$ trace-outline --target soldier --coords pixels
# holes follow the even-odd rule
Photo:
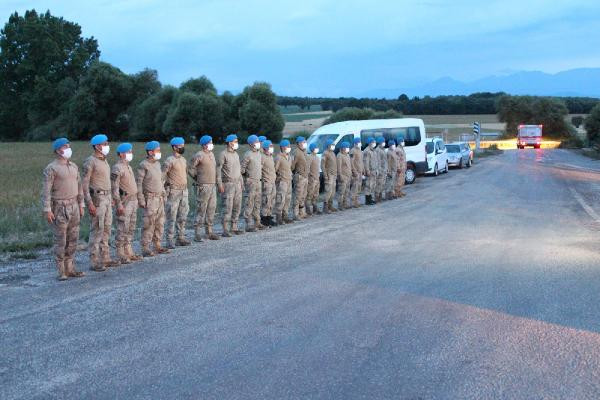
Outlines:
[[[260,210],[262,197],[261,192],[262,158],[260,151],[260,146],[259,138],[255,135],[250,135],[247,140],[250,149],[245,154],[241,163],[241,173],[245,178],[244,180],[246,188],[245,193],[245,203],[244,216],[246,223],[246,232],[254,232],[258,229],[263,229],[264,227],[260,221]],[[254,225],[252,227],[252,220]]]
[[[240,164],[239,157],[237,153],[238,146],[238,139],[235,134],[231,134],[226,137],[227,148],[220,153],[217,162],[217,182],[219,191],[222,195],[223,205],[223,237],[231,237],[231,231],[238,236],[244,233],[238,226],[238,221],[242,203],[242,188],[243,184],[240,169]]]
[[[261,136],[263,135],[259,136],[258,135],[259,142],[261,145],[262,147],[262,143],[266,140],[267,140],[266,136]]]
[[[396,184],[395,191],[396,197],[404,197],[405,193],[401,190],[404,186],[405,182],[405,177],[407,165],[406,162],[406,156],[404,148],[404,141],[402,141],[399,146],[397,146],[396,150],[398,157],[398,167],[397,174],[398,178]]]
[[[289,210],[291,199],[292,190],[291,186],[292,182],[292,176],[290,155],[291,149],[289,140],[285,139],[280,142],[280,152],[277,156],[275,162],[277,194],[276,212],[278,225],[285,223],[294,223],[293,219],[289,219]]]
[[[397,184],[398,156],[396,149],[396,145],[394,140],[390,140],[388,143],[387,162],[387,168],[388,166],[386,189],[384,195],[387,200],[395,199],[395,189]]]
[[[90,261],[90,269],[97,272],[105,271],[107,267],[119,266],[119,262],[112,260],[110,254],[109,241],[112,224],[112,205],[110,167],[106,159],[110,149],[107,136],[99,133],[90,140],[94,153],[85,160],[83,166],[82,187],[90,218],[90,231],[88,248]]]
[[[307,163],[308,161],[306,152],[307,144],[305,138],[301,136],[296,138],[296,147],[291,166],[293,174],[294,206],[294,219],[298,220],[306,218],[305,205],[307,194],[308,176],[309,172]]]
[[[351,160],[349,154],[350,143],[345,141],[341,143],[341,149],[337,156],[337,162],[338,180],[337,184],[338,198],[338,204],[340,211],[349,208],[350,186],[352,175],[352,171]]]
[[[363,151],[364,173],[366,177],[364,192],[365,190],[365,205],[372,205],[376,204],[374,199],[376,180],[378,168],[378,158],[375,151],[376,141],[372,136],[367,139],[367,148]]]
[[[58,273],[58,279],[62,281],[72,277],[81,277],[86,275],[82,272],[76,271],[73,259],[76,251],[79,234],[79,223],[84,211],[84,199],[80,177],[77,166],[69,160],[72,154],[69,140],[65,138],[58,138],[53,143],[53,148],[56,158],[44,169],[43,176],[42,205],[45,217],[52,228],[54,239],[54,250]]]
[[[262,194],[261,219],[262,224],[268,226],[275,226],[276,224],[272,215],[273,208],[276,198],[276,177],[275,166],[273,158],[274,148],[270,140],[266,140],[262,142],[261,165]]]
[[[167,198],[166,203],[167,248],[172,249],[176,246],[187,246],[192,243],[186,238],[186,231],[185,227],[189,210],[187,175],[187,161],[183,156],[185,149],[185,140],[181,137],[175,137],[169,142],[174,153],[166,159],[162,166],[162,179],[164,183]],[[177,239],[175,242],[175,233],[177,233]]]
[[[308,178],[306,207],[307,215],[320,214],[317,204],[320,186],[320,160],[318,156],[319,149],[316,143],[311,143],[309,147],[310,154],[307,157],[308,166],[309,173]]]
[[[160,144],[156,141],[150,141],[145,144],[146,158],[140,162],[137,171],[138,202],[139,206],[144,209],[143,214],[143,225],[141,237],[142,253],[143,257],[151,257],[155,255],[155,252],[160,254],[169,253],[169,250],[161,246],[161,242],[163,234],[165,218],[165,192],[160,163],[161,155]],[[151,241],[154,247],[154,253],[150,248]]]
[[[330,213],[338,210],[333,206],[333,202],[336,190],[337,170],[337,163],[336,156],[334,152],[335,147],[334,142],[331,138],[326,141],[326,148],[322,155],[321,162],[321,169],[323,174],[325,187],[325,195],[323,209],[324,213]]]
[[[378,145],[376,149],[376,154],[378,158],[378,167],[376,185],[376,201],[382,201],[386,183],[387,173],[387,157],[385,149],[385,138],[381,136],[376,139]]]
[[[212,137],[208,135],[201,136],[199,143],[203,148],[196,153],[188,165],[188,173],[193,180],[196,187],[196,200],[197,204],[195,221],[194,225],[195,231],[194,241],[198,242],[202,242],[201,228],[204,227],[208,240],[219,240],[220,238],[213,231],[213,224],[217,201],[216,198],[216,161],[213,152],[214,146],[212,142]]]
[[[361,191],[362,183],[362,179],[364,172],[363,155],[361,149],[361,139],[357,137],[354,140],[354,146],[350,152],[352,172],[351,189],[351,196],[352,206],[356,208],[360,207],[359,196]]]
[[[119,260],[122,264],[128,264],[134,261],[140,261],[142,257],[134,253],[132,246],[133,239],[136,227],[138,203],[137,198],[137,187],[133,171],[129,163],[133,160],[132,145],[129,143],[121,143],[117,148],[117,154],[120,160],[113,165],[111,172],[112,190],[112,196],[116,211],[117,221],[117,229],[115,241]]]

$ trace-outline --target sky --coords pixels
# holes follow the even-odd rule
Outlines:
[[[279,95],[318,96],[359,96],[375,89],[411,87],[445,77],[466,81],[524,70],[552,73],[575,68],[600,67],[600,1],[482,0],[441,1],[375,0],[365,1],[343,0],[248,0],[244,1],[140,0],[27,1],[1,0],[0,15],[5,23],[12,12],[22,13],[28,9],[45,10],[81,25],[84,37],[94,36],[98,40],[102,58],[129,74],[148,68],[156,69],[162,83],[177,85],[188,78],[206,75],[221,92],[225,90],[237,92],[256,81],[268,81]]]

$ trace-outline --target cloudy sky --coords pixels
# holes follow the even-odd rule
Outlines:
[[[94,36],[99,42],[102,58],[130,74],[146,67],[158,70],[161,81],[176,85],[190,77],[207,75],[220,90],[238,91],[254,81],[269,81],[277,93],[287,95],[360,95],[374,89],[408,87],[447,76],[464,81],[522,70],[537,70],[552,73],[579,67],[600,67],[600,1],[526,0],[481,1],[477,0],[428,0],[418,1],[398,0],[362,1],[346,0],[198,1],[131,0],[25,1],[3,0],[0,4],[0,15],[5,22],[11,12],[35,8],[80,23],[85,36]]]

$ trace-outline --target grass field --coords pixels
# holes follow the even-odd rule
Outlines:
[[[321,112],[317,113],[299,113],[283,114],[283,115],[285,122],[299,122],[307,120],[315,119],[324,118],[328,117],[331,113],[325,112]]]
[[[323,111],[320,105],[311,105],[309,109],[302,109],[298,106],[296,105],[292,105],[290,106],[279,106],[280,110],[282,114],[296,113],[317,112]]]
[[[36,249],[47,247],[51,244],[51,233],[48,225],[42,217],[41,204],[41,197],[42,173],[45,166],[54,159],[50,143],[20,143],[3,143],[0,147],[0,158],[2,165],[0,172],[0,184],[3,189],[0,193],[0,253],[4,253],[4,259],[8,253],[11,257],[34,258]],[[72,142],[73,160],[81,169],[83,162],[91,153],[91,148],[87,142]],[[135,169],[144,156],[143,143],[134,143],[134,159],[131,166]],[[89,218],[86,214],[82,222],[80,238],[86,241],[89,235]],[[201,147],[196,144],[187,144],[185,156],[189,159]],[[116,161],[116,144],[112,143],[108,160],[111,165]],[[191,210],[195,209],[195,192],[190,189],[190,198]],[[163,158],[171,154],[170,146],[162,144]],[[222,150],[223,146],[215,146],[215,155]],[[241,144],[240,153],[246,149]],[[192,211],[189,219],[193,219]]]

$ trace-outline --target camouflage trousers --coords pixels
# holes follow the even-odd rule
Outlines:
[[[206,229],[212,228],[214,221],[214,217],[217,203],[216,184],[198,184],[196,191],[196,214],[194,226],[197,233],[200,229],[202,226]]]
[[[55,219],[51,226],[54,238],[54,249],[55,257],[60,273],[65,261],[72,261],[76,251],[79,234],[81,216],[78,203],[75,198],[70,200],[53,200],[51,206]]]
[[[352,205],[359,205],[359,195],[361,191],[362,187],[362,176],[360,175],[356,177],[352,177],[351,184],[351,197]]]
[[[337,183],[337,196],[338,206],[343,207],[349,207],[350,187],[350,180],[344,180],[340,179]]]
[[[305,206],[307,195],[308,178],[300,175],[296,174],[293,179],[294,179],[294,216],[305,216]]]
[[[164,198],[163,194],[147,193],[144,194],[146,201],[146,206],[143,212],[143,225],[141,237],[141,244],[143,248],[148,248],[151,242],[156,248],[160,247],[163,234],[165,218]]]
[[[324,202],[325,202],[330,206],[334,205],[333,204],[334,199],[336,191],[336,181],[337,177],[332,177],[325,180],[324,196]]]
[[[398,178],[397,179],[394,191],[396,195],[400,195],[399,194],[402,190],[405,184],[405,181],[406,167],[402,168],[400,168],[397,173]]]
[[[123,200],[122,205],[124,210],[123,215],[116,215],[117,223],[117,229],[115,241],[117,247],[131,246],[135,232],[136,227],[138,203],[136,199],[134,197]]]
[[[388,194],[394,194],[395,192],[396,187],[397,183],[397,175],[396,171],[389,173],[387,177],[385,193]]]
[[[224,229],[228,228],[230,222],[236,229],[242,205],[242,183],[241,179],[237,181],[224,183],[224,193],[222,194],[223,200],[223,216],[222,220]]]
[[[318,200],[319,194],[320,182],[319,178],[310,178],[308,179],[307,188],[307,200],[306,198],[307,207],[312,204],[315,207]]]
[[[262,199],[261,214],[268,217],[272,216],[273,209],[276,199],[276,187],[275,183],[267,182],[262,182]]]
[[[375,192],[378,196],[384,192],[386,183],[387,172],[385,173],[381,172],[377,174],[375,186]]]
[[[96,209],[96,215],[91,216],[88,248],[90,261],[92,266],[97,266],[104,261],[110,260],[110,255],[109,240],[111,232],[112,222],[112,198],[110,193],[104,194],[96,194],[92,195],[92,201]]]
[[[277,183],[277,189],[276,214],[279,216],[283,216],[284,218],[288,218],[289,209],[292,195],[292,191],[291,182],[280,180]]]
[[[252,219],[255,221],[260,220],[261,199],[262,195],[261,181],[253,179],[246,179],[245,185],[246,189],[244,195],[245,199],[244,218],[247,219]]]
[[[377,179],[375,173],[371,173],[371,175],[366,177],[364,188],[364,192],[366,196],[370,196],[375,194],[375,190],[376,182]]]
[[[171,188],[166,192],[168,193],[165,207],[166,217],[166,238],[168,242],[173,242],[176,234],[178,238],[185,238],[185,234],[186,232],[185,227],[189,210],[189,206],[188,189],[175,189]]]

